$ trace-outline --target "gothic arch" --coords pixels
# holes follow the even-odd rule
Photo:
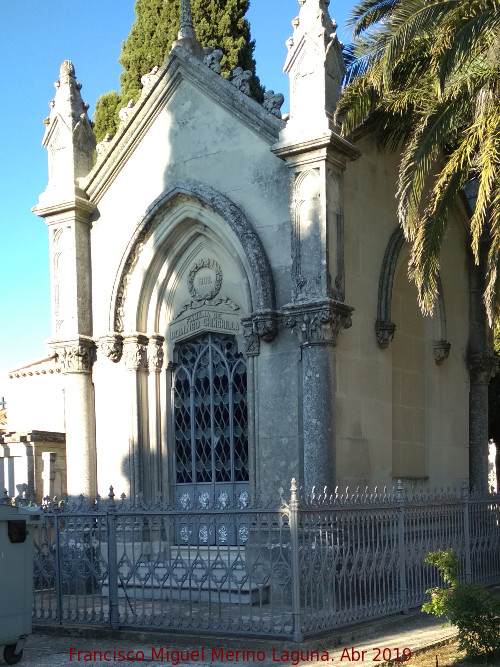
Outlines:
[[[238,207],[224,195],[203,184],[187,179],[174,184],[151,204],[135,231],[125,252],[114,284],[110,307],[110,330],[121,335],[125,331],[124,312],[128,286],[136,267],[142,263],[149,266],[154,259],[142,259],[141,254],[155,235],[162,238],[171,237],[182,232],[179,228],[185,217],[193,218],[197,214],[208,231],[219,237],[225,232],[232,239],[235,251],[247,268],[251,295],[251,307],[254,315],[270,316],[275,310],[275,290],[271,267],[260,239],[252,225]],[[274,327],[270,326],[273,330],[265,333],[268,340],[274,336]],[[177,207],[177,214],[169,217],[169,212]]]
[[[391,235],[385,251],[379,281],[377,312],[377,317],[375,329],[378,344],[380,348],[385,349],[393,339],[397,327],[391,318],[392,294],[396,269],[401,250],[405,241],[402,229],[398,226]],[[444,302],[441,281],[438,275],[438,296],[436,302],[434,314],[434,356],[437,364],[441,364],[447,357],[451,346],[446,337],[446,323]]]

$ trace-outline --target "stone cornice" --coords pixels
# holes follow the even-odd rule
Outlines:
[[[66,434],[61,432],[41,431],[34,430],[32,431],[10,431],[0,436],[0,443],[6,444],[10,444],[30,442],[48,442],[65,444],[66,438]]]
[[[215,102],[226,109],[248,127],[270,144],[277,140],[284,123],[266,110],[260,104],[237,89],[233,84],[214,72],[205,64],[179,46],[173,48],[165,63],[159,70],[154,82],[148,90],[146,95],[137,102],[132,112],[111,142],[104,157],[99,161],[81,184],[92,200],[98,203],[128,159],[183,80],[187,80],[201,90]]]
[[[54,216],[59,216],[62,214],[75,212],[82,214],[87,218],[94,213],[97,207],[94,203],[88,200],[83,192],[81,197],[76,193],[74,197],[64,198],[56,203],[50,203],[57,200],[57,193],[46,191],[40,195],[38,204],[31,208],[33,213],[40,217],[49,218],[45,223],[49,224],[58,222],[58,220],[49,220]]]
[[[305,138],[297,137],[278,142],[271,147],[272,152],[278,157],[284,160],[292,166],[309,161],[312,154],[315,159],[321,158],[332,160],[343,167],[348,160],[355,160],[361,156],[361,151],[348,141],[333,131],[329,131],[321,136],[314,138]]]

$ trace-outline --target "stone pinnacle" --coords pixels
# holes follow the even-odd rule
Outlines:
[[[187,39],[195,39],[195,34],[193,26],[192,16],[191,11],[190,0],[181,0],[181,11],[180,28],[178,34],[178,40]]]
[[[178,38],[174,43],[172,49],[176,46],[181,46],[196,57],[202,59],[203,57],[203,50],[195,35],[190,4],[190,0],[181,0],[181,11],[180,26],[178,34]]]

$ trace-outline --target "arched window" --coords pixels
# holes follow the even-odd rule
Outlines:
[[[236,340],[233,336],[209,333],[181,344],[177,348],[177,363],[174,380],[175,484],[190,502],[214,502],[223,492],[233,499],[236,491],[245,491],[248,487],[249,474],[248,457],[248,423],[246,362],[238,351]]]

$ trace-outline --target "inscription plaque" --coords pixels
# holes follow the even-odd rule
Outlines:
[[[175,341],[202,331],[215,331],[223,333],[238,334],[241,330],[240,322],[241,316],[234,313],[226,313],[210,308],[204,308],[179,319],[171,324],[169,330],[169,336],[171,341]]]
[[[187,286],[193,301],[185,303],[170,323],[168,336],[171,342],[175,342],[205,331],[211,331],[235,335],[241,333],[241,318],[240,307],[228,298],[219,294],[222,285],[223,271],[215,259],[204,258],[196,261],[191,267],[187,276]]]

